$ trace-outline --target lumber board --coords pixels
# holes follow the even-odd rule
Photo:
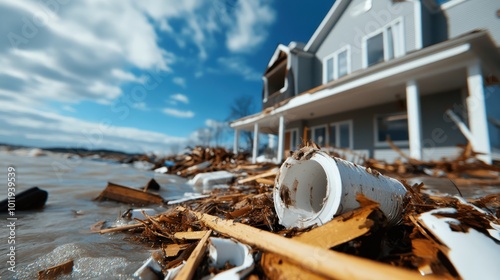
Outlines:
[[[377,205],[370,205],[368,206],[354,210],[336,218],[325,224],[302,234],[294,237],[292,239],[311,245],[326,249],[342,244],[369,232],[373,223],[368,217],[376,210]],[[276,254],[264,253],[262,257],[261,263],[266,276],[273,280],[290,279],[302,279],[306,280],[313,279],[325,279],[325,278],[307,271],[305,271]]]
[[[73,260],[69,260],[65,262],[52,267],[50,267],[44,270],[38,271],[38,279],[55,279],[58,275],[63,274],[67,274],[71,273],[73,269],[74,262]]]
[[[144,205],[151,204],[163,204],[163,199],[160,195],[143,191],[139,189],[136,189],[120,185],[110,182],[109,181],[107,186],[100,194],[97,199],[101,200],[103,199],[107,199],[125,203],[134,204]]]
[[[278,172],[278,170],[277,168],[273,168],[272,170],[264,172],[260,174],[252,176],[242,179],[238,180],[238,184],[241,184],[253,181],[257,179],[262,178],[273,176],[276,176]]]
[[[141,223],[137,223],[137,224],[126,225],[118,227],[103,229],[98,232],[101,234],[115,232],[125,231],[128,230],[137,228],[142,227],[145,225]]]
[[[190,232],[178,232],[174,233],[174,238],[178,239],[193,240],[199,240],[203,238],[207,231],[192,231]]]
[[[184,266],[178,274],[175,279],[178,280],[189,280],[193,278],[196,269],[200,264],[204,256],[206,249],[208,245],[208,239],[213,231],[209,230],[205,234],[193,251],[190,256],[187,260]]]
[[[254,246],[262,250],[280,255],[289,261],[302,268],[327,278],[350,279],[422,279],[422,276],[415,272],[366,259],[329,250],[284,237],[230,220],[223,219],[210,215],[194,211],[189,211],[207,226],[220,233],[236,239],[251,246]],[[426,276],[427,279],[435,279],[437,278]],[[186,208],[177,208],[181,210]]]

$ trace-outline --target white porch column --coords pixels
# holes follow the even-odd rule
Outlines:
[[[236,155],[238,153],[239,147],[239,130],[237,129],[235,129],[234,139],[233,148],[233,153]]]
[[[259,129],[259,124],[257,123],[255,123],[254,126],[254,135],[253,144],[252,159],[252,163],[256,163],[257,156],[258,150]]]
[[[407,110],[408,118],[409,141],[410,157],[419,160],[423,159],[422,158],[422,136],[421,113],[420,102],[418,85],[415,80],[409,80],[406,85]]]
[[[284,121],[284,116],[280,116],[279,121],[279,126],[278,141],[277,160],[278,163],[281,164],[284,154],[284,132],[285,128]]]
[[[469,95],[467,98],[467,107],[470,130],[475,140],[471,143],[475,152],[483,153],[483,155],[478,155],[479,159],[487,163],[492,163],[487,117],[485,101],[483,80],[480,61],[476,60],[467,67],[467,82]]]

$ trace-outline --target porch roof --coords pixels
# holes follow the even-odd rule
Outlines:
[[[474,60],[480,60],[485,75],[500,76],[500,53],[486,30],[482,30],[469,33],[464,35],[405,55],[401,57],[353,72],[348,75],[321,86],[311,89],[278,104],[259,113],[239,119],[230,124],[235,129],[252,131],[255,123],[259,123],[259,132],[276,134],[278,129],[278,116],[284,116],[287,123],[291,121],[309,119],[390,102],[403,99],[405,95],[406,81],[411,80],[416,80],[420,88],[421,95],[429,94],[466,87],[466,66]]]

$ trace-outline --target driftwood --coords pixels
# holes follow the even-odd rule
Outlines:
[[[281,256],[303,269],[327,278],[390,279],[423,279],[420,275],[415,272],[361,258],[332,251],[291,239],[290,239],[230,220],[222,219],[214,216],[193,211],[189,211],[190,214],[194,215],[207,226],[220,233],[236,239],[244,243]],[[426,279],[434,279],[427,276]],[[186,209],[179,208],[181,211]]]
[[[61,274],[68,274],[72,272],[74,263],[73,260],[70,260],[55,266],[47,268],[47,269],[39,271],[38,274],[38,279],[54,279]]]
[[[96,199],[99,200],[107,199],[125,203],[142,205],[153,204],[162,204],[164,200],[162,197],[157,194],[146,192],[141,190],[128,187],[108,182],[107,186],[100,194]]]
[[[144,224],[140,223],[138,224],[134,224],[128,225],[112,228],[104,229],[99,231],[99,233],[103,234],[106,233],[117,232],[124,231],[128,230],[133,229],[144,227]]]
[[[208,245],[208,239],[213,231],[210,230],[205,232],[205,234],[193,251],[188,259],[186,263],[179,273],[175,279],[178,280],[186,280],[191,279],[194,275],[196,269],[200,264],[205,253],[206,249]]]

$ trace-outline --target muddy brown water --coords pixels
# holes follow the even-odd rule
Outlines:
[[[69,159],[59,154],[37,157],[27,156],[28,152],[19,150],[12,152],[0,151],[0,201],[7,197],[7,168],[12,165],[15,169],[16,185],[17,193],[36,185],[49,192],[47,203],[42,210],[15,213],[15,244],[9,244],[10,230],[7,225],[12,222],[6,214],[0,214],[0,279],[36,279],[38,271],[64,262],[70,259],[74,259],[74,268],[72,273],[59,279],[130,279],[132,275],[150,255],[150,248],[127,239],[127,235],[122,233],[102,235],[90,232],[91,225],[104,219],[109,225],[116,221],[120,213],[126,211],[131,206],[113,202],[97,202],[93,200],[106,185],[107,181],[134,187],[144,186],[150,178],[154,178],[163,187],[159,194],[166,198],[177,198],[192,190],[183,178],[136,169],[129,166],[114,163],[80,159]],[[7,269],[12,266],[7,262],[10,258],[10,248],[15,245],[15,273]],[[159,207],[157,211],[165,210]]]

